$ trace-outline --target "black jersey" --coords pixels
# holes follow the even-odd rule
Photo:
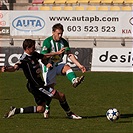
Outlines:
[[[21,56],[18,63],[17,64],[19,67],[20,69],[21,67],[29,83],[35,87],[37,87],[37,88],[42,86],[44,85],[44,81],[42,79],[40,75],[41,71],[41,70],[38,60],[43,58],[45,56],[42,54],[40,54],[36,52],[35,52],[31,55],[29,55],[25,53]]]

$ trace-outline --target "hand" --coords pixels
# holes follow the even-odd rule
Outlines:
[[[53,67],[51,63],[49,63],[45,66],[47,66],[47,68]]]
[[[6,66],[4,66],[1,68],[1,72],[5,72],[6,70]]]
[[[1,72],[14,72],[19,69],[18,65],[17,64],[13,66],[7,66],[9,67],[5,66],[1,68]]]
[[[81,69],[82,73],[86,72],[86,69],[82,64],[79,68]]]
[[[65,52],[65,48],[60,49],[57,53],[58,54],[63,54],[61,53]]]

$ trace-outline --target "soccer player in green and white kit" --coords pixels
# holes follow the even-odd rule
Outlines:
[[[64,53],[60,54],[62,55],[56,55],[51,58],[48,59],[48,63],[49,62],[46,66],[43,64],[42,65],[43,73],[43,77],[46,86],[54,87],[56,83],[56,75],[66,75],[68,79],[69,80],[70,80],[74,88],[75,86],[75,88],[84,80],[84,76],[78,77],[76,75],[68,64],[62,62],[62,59],[64,55]],[[47,38],[43,41],[43,45],[41,50],[41,54],[51,53],[52,52],[56,52],[62,49],[62,51],[65,47],[65,51],[67,55],[73,63],[81,69],[82,73],[86,72],[86,68],[81,64],[78,61],[75,57],[71,52],[68,42],[63,38],[62,37],[64,29],[63,30],[63,25],[59,23],[56,23],[52,28],[52,36],[51,36]],[[44,114],[47,119],[49,116],[49,114],[50,102],[48,102],[46,106],[46,109]]]

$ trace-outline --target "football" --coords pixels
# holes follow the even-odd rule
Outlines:
[[[120,117],[120,112],[115,108],[110,108],[112,109],[108,109],[107,113],[106,111],[106,116],[109,121],[115,121],[119,119]]]

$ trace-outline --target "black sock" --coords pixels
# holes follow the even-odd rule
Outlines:
[[[63,108],[66,113],[70,111],[69,105],[68,105],[67,101],[63,101],[62,103],[60,100],[60,104],[62,108]]]
[[[16,108],[15,113],[15,114],[24,113],[36,113],[37,111],[36,106],[30,106],[28,107],[20,108]]]

